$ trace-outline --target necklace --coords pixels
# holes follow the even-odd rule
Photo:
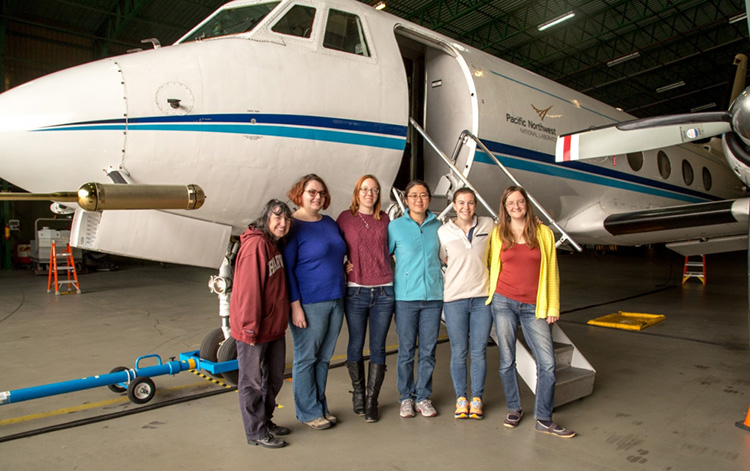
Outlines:
[[[369,225],[366,220],[362,217],[362,214],[358,211],[357,213],[365,225],[366,229],[369,229]]]

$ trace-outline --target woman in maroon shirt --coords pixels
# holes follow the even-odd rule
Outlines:
[[[266,204],[261,214],[241,236],[241,244],[234,270],[234,284],[230,307],[230,322],[232,338],[236,339],[238,367],[238,394],[243,422],[248,443],[271,448],[281,448],[287,443],[276,436],[291,433],[288,428],[274,424],[272,418],[276,403],[276,397],[282,386],[285,366],[285,334],[287,329],[290,309],[287,284],[282,256],[277,244],[288,234],[292,221],[291,212],[285,203],[274,199]]]
[[[356,414],[365,416],[366,422],[377,422],[379,417],[378,410],[378,397],[385,373],[385,341],[392,319],[394,306],[393,279],[387,245],[387,229],[390,219],[380,208],[380,184],[373,175],[364,175],[356,183],[350,208],[339,215],[337,222],[344,235],[350,267],[347,277],[347,291],[345,301],[345,312],[349,334],[347,354],[347,366],[353,386],[353,409]],[[370,330],[370,361],[366,389],[364,370],[363,350],[368,321]]]

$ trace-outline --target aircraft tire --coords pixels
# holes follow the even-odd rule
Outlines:
[[[119,394],[127,392],[127,387],[120,385],[123,383],[114,383],[116,384],[111,384],[107,386],[111,391]],[[128,370],[128,368],[123,366],[119,366],[112,369],[109,373],[115,373]]]
[[[216,362],[218,358],[217,353],[221,343],[224,341],[224,336],[221,328],[216,328],[208,333],[202,342],[199,353],[199,358],[213,362]]]
[[[229,361],[237,359],[237,350],[235,338],[231,337],[225,340],[219,348],[217,353],[218,361],[221,362]],[[234,386],[238,385],[238,370],[224,372],[223,375],[225,382]]]
[[[127,392],[129,400],[135,404],[144,404],[150,401],[154,397],[156,390],[154,382],[148,377],[142,377],[138,376],[129,386]]]

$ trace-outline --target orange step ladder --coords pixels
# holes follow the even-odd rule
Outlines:
[[[705,286],[706,282],[705,255],[695,255],[692,260],[690,256],[686,256],[685,260],[682,283],[683,285],[690,277],[697,277]],[[696,260],[697,257],[700,257],[700,260]]]
[[[75,267],[75,263],[70,245],[68,244],[65,252],[57,252],[55,243],[53,240],[51,243],[47,293],[51,292],[52,279],[54,275],[55,291],[55,295],[60,295],[60,285],[67,285],[68,289],[64,294],[71,294],[74,287],[76,293],[80,294],[80,288]],[[63,280],[58,278],[58,271],[66,272],[67,279]],[[58,259],[63,259],[65,263],[58,264]]]

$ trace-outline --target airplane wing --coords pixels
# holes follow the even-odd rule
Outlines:
[[[748,245],[748,222],[750,218],[750,197],[742,199],[693,204],[611,214],[606,214],[599,208],[592,207],[564,223],[564,227],[577,239],[577,233],[598,233],[601,240],[608,239],[614,244],[634,245],[664,242],[667,247],[685,255],[714,253],[746,249]],[[592,221],[595,217],[599,222],[592,225]]]
[[[561,135],[557,140],[555,157],[557,162],[586,159],[656,149],[707,138],[732,131],[731,116],[727,111],[664,116],[640,119],[595,128],[585,131]]]

